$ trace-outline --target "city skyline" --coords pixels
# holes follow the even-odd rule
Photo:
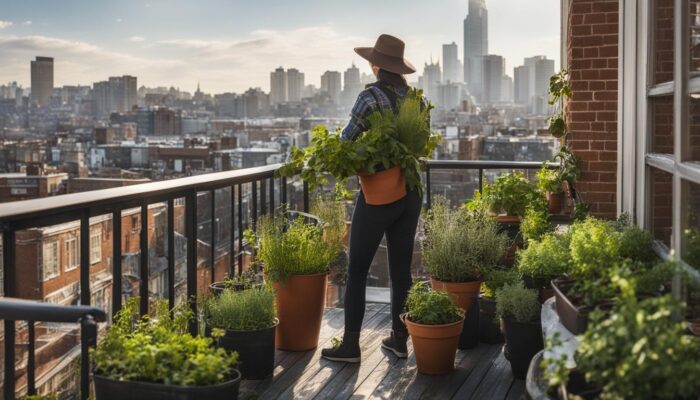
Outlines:
[[[386,4],[371,4],[361,0],[349,8],[313,0],[273,6],[265,1],[242,6],[241,2],[225,3],[215,0],[197,4],[202,8],[195,12],[191,5],[158,1],[144,2],[120,2],[119,6],[104,4],[94,5],[83,1],[73,0],[58,4],[35,1],[24,2],[0,16],[0,82],[16,81],[25,87],[29,86],[28,62],[36,56],[55,57],[55,86],[75,84],[90,85],[109,76],[133,75],[139,77],[139,86],[172,86],[193,92],[199,81],[203,91],[212,93],[241,92],[252,86],[269,91],[269,72],[280,66],[297,69],[306,74],[306,83],[320,86],[320,77],[327,70],[344,71],[354,62],[363,73],[370,72],[366,63],[352,52],[352,47],[372,44],[377,34],[386,31],[406,39],[407,57],[418,66],[430,59],[441,60],[442,44],[457,42],[460,57],[463,51],[462,24],[468,8],[467,0],[445,0],[432,3],[430,7],[413,0],[402,2],[399,11]],[[505,57],[507,74],[526,57],[541,53],[559,64],[559,2],[550,0],[535,12],[523,2],[507,2],[503,0],[489,0],[485,3],[489,10],[489,52]],[[223,19],[228,10],[234,10],[245,6],[244,12],[231,13],[227,22]],[[390,12],[406,18],[381,18],[381,12]],[[369,14],[377,17],[354,19],[360,14]],[[421,24],[411,23],[417,16],[421,16]]]

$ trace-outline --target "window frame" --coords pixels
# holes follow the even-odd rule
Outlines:
[[[89,239],[90,247],[90,265],[98,263],[102,260],[102,242],[101,244],[102,236],[102,226],[94,226],[90,228],[90,241]]]
[[[48,281],[57,277],[60,275],[60,243],[58,239],[50,239],[52,240],[42,241],[42,266],[41,281],[44,282]],[[52,268],[48,268],[49,266],[47,262],[49,257],[48,256],[47,247],[52,246],[54,247],[53,254],[53,264],[55,264]],[[52,270],[50,273],[47,271]]]
[[[76,269],[80,266],[80,243],[79,236],[75,234],[71,234],[64,240],[65,258],[65,266],[64,270],[67,272]],[[72,243],[76,243],[74,245],[75,247],[72,252],[70,247]],[[71,263],[71,258],[73,258],[74,263]],[[71,253],[74,253],[72,256]]]

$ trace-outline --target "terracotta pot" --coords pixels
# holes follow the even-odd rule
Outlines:
[[[367,174],[359,173],[359,179],[365,201],[369,205],[383,205],[395,202],[406,196],[406,183],[404,174],[399,165],[391,168],[371,174]]]
[[[289,276],[283,283],[274,283],[276,305],[279,322],[276,335],[276,348],[289,351],[307,351],[317,347],[323,315],[328,276],[327,272],[322,274]]]
[[[519,216],[511,215],[498,215],[496,218],[498,223],[509,224],[519,224],[520,222],[520,218]]]
[[[463,319],[455,323],[440,325],[428,325],[413,323],[403,314],[401,317],[410,334],[416,359],[417,372],[429,375],[439,375],[446,374],[454,369],[455,357],[460,334],[462,330],[464,321]]]
[[[557,215],[561,213],[564,203],[564,192],[560,192],[556,193],[546,192],[546,196],[549,213]]]
[[[688,326],[688,330],[695,336],[700,336],[700,320],[693,320],[687,322]]]
[[[434,290],[438,290],[445,291],[450,294],[455,304],[464,310],[465,314],[465,321],[458,345],[459,349],[470,349],[478,346],[479,336],[479,312],[477,302],[482,281],[477,281],[458,283],[448,282],[431,279],[431,285]]]

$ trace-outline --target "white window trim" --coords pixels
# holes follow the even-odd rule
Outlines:
[[[65,271],[70,271],[75,269],[80,266],[80,241],[78,235],[70,235],[65,241],[64,250],[65,248],[65,258],[66,262],[65,267]],[[75,241],[75,253],[73,256],[75,263],[71,265],[71,254],[70,243]]]
[[[53,239],[42,243],[42,281],[47,281],[52,279],[60,275],[60,248],[58,239]],[[47,254],[47,246],[55,246],[55,267],[53,272],[49,274],[48,272],[47,263],[48,259]]]
[[[90,227],[90,241],[89,239],[90,247],[90,264],[94,264],[99,263],[102,259],[102,226]]]

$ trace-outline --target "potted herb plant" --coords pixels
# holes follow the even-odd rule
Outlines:
[[[464,312],[454,304],[447,292],[431,290],[426,282],[416,282],[409,292],[406,304],[407,312],[402,317],[412,341],[416,359],[416,365],[419,373],[434,375],[446,374],[454,369],[455,356],[460,335],[464,321]]]
[[[407,186],[421,194],[423,193],[423,186],[421,182],[421,158],[430,156],[440,140],[439,136],[430,130],[429,121],[430,106],[425,107],[421,90],[411,90],[404,99],[399,102],[397,114],[392,111],[375,112],[368,119],[369,129],[354,141],[343,141],[339,131],[329,132],[324,126],[317,126],[312,132],[312,145],[303,150],[295,147],[291,149],[289,161],[277,172],[284,176],[292,176],[301,170],[301,177],[308,183],[311,190],[328,183],[327,175],[331,176],[343,187],[349,177],[359,175],[361,187],[368,204],[375,205],[387,204],[399,199],[405,195]]]
[[[506,344],[507,358],[510,362],[513,374],[517,379],[524,379],[532,357],[544,347],[540,317],[541,306],[538,300],[538,294],[536,290],[524,288],[522,282],[506,284],[496,292],[497,313],[500,319]]]
[[[498,221],[504,223],[518,223],[525,214],[526,209],[532,198],[535,192],[534,187],[523,173],[519,172],[514,172],[499,176],[493,184],[484,184],[482,192],[476,191],[474,200],[468,203],[467,208],[473,211],[480,209],[497,216]]]
[[[550,284],[552,280],[561,276],[568,272],[571,260],[569,249],[563,235],[559,235],[550,233],[543,236],[540,241],[531,240],[526,248],[518,251],[517,258],[517,268],[524,280],[526,287],[538,290],[539,298],[542,303],[554,294]]]
[[[537,186],[540,191],[545,194],[547,202],[548,211],[552,214],[560,214],[565,203],[565,195],[563,185],[564,180],[559,170],[550,168],[546,165],[543,165],[541,169],[536,174],[537,182]]]
[[[263,265],[266,279],[273,284],[279,321],[276,334],[276,345],[278,349],[292,351],[305,351],[315,348],[318,344],[326,293],[329,265],[337,255],[336,251],[323,240],[321,227],[315,224],[305,222],[303,218],[295,218],[291,223],[281,216],[275,217],[271,213],[259,219],[257,230],[257,258]]]
[[[170,311],[166,301],[157,302],[153,314],[139,317],[139,298],[132,298],[124,306],[99,342],[97,348],[93,351],[95,396],[97,400],[123,399],[144,400],[189,400],[204,399],[212,400],[237,399],[241,375],[235,368],[237,355],[215,347],[212,338],[192,336],[187,332],[192,315],[185,305]]]
[[[218,329],[224,331],[223,335],[217,335],[216,343],[227,351],[238,353],[240,365],[239,369],[245,379],[263,379],[273,374],[275,355],[275,332],[278,322],[276,315],[274,300],[274,292],[269,288],[264,286],[259,288],[252,288],[238,291],[226,290],[218,296],[207,299],[204,306],[205,321],[209,332]]]
[[[526,246],[529,241],[536,240],[540,240],[546,234],[552,232],[554,228],[549,219],[550,215],[547,210],[530,204],[526,209],[525,215],[520,226],[520,232],[521,232]]]
[[[228,290],[240,291],[251,288],[255,286],[259,286],[262,282],[258,275],[257,268],[252,267],[246,270],[241,274],[226,277],[223,281],[215,282],[210,285],[210,290],[213,295],[218,296],[225,290],[230,289]]]
[[[478,300],[479,320],[479,340],[484,343],[493,344],[503,343],[504,339],[497,316],[495,293],[507,283],[514,283],[519,281],[519,276],[517,270],[513,269],[506,269],[495,267],[485,271],[484,276],[485,277],[481,287],[481,293]]]
[[[484,271],[498,265],[506,252],[510,242],[506,234],[500,231],[498,224],[492,219],[479,216],[472,216],[462,208],[456,209],[451,208],[445,199],[439,196],[434,199],[432,207],[425,215],[424,227],[425,233],[421,245],[423,262],[431,278],[432,287],[436,290],[444,290],[454,297],[456,305],[464,310],[467,320],[463,334],[460,339],[460,349],[475,347],[478,342],[478,313],[471,309],[478,298]]]
[[[332,307],[342,303],[346,281],[346,275],[348,263],[348,255],[346,250],[345,239],[347,232],[347,217],[346,206],[341,198],[334,197],[327,195],[320,195],[316,197],[311,210],[312,214],[319,218],[323,231],[323,239],[336,255],[329,267],[329,277],[326,304]]]

